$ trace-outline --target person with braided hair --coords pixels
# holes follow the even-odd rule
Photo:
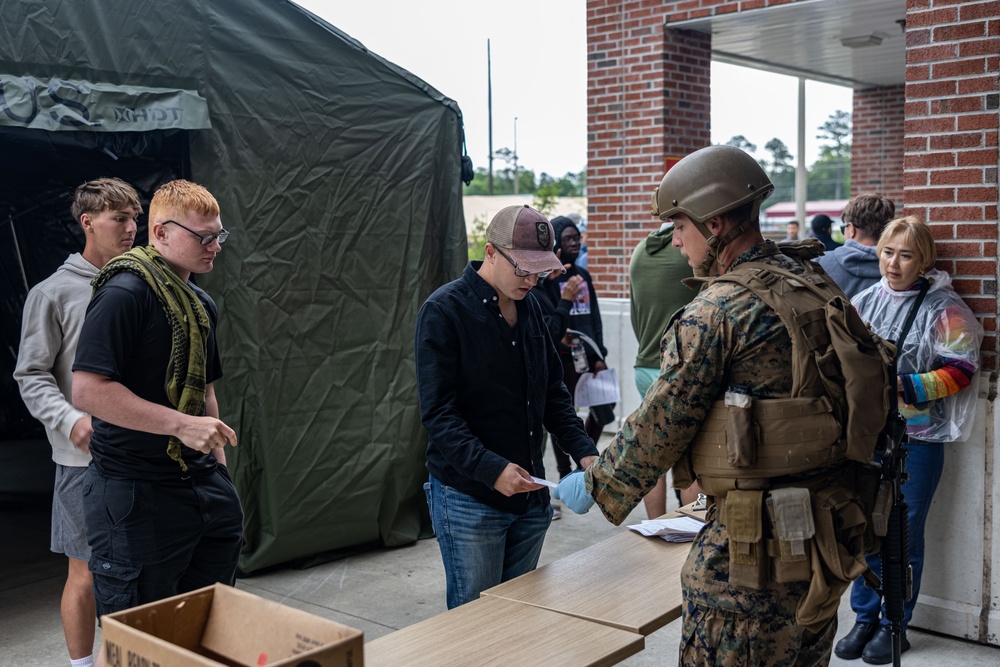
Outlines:
[[[109,261],[93,281],[94,294],[88,308],[73,369],[73,404],[93,416],[92,461],[84,482],[84,505],[98,617],[216,583],[233,584],[243,535],[243,511],[225,463],[224,445],[237,445],[236,432],[220,419],[214,384],[223,375],[216,342],[217,308],[210,296],[189,280],[193,274],[208,273],[230,232],[223,230],[218,202],[203,186],[177,179],[158,188],[149,205],[149,246],[136,248]]]

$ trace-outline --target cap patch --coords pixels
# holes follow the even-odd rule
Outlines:
[[[549,230],[549,224],[543,221],[541,221],[536,223],[536,234],[538,243],[541,248],[546,249],[549,247],[551,240]]]

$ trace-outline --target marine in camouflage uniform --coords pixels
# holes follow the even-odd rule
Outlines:
[[[713,405],[730,390],[762,399],[790,397],[792,390],[792,338],[776,312],[748,288],[730,281],[714,281],[672,319],[661,341],[661,373],[605,452],[584,474],[565,477],[553,494],[576,512],[586,512],[595,501],[608,519],[619,526],[660,477],[688,454]],[[730,583],[730,538],[713,504],[682,571],[683,620],[680,665],[760,666],[827,665],[836,631],[836,614],[809,630],[796,622],[796,610],[809,589],[809,581],[780,584],[769,580],[758,589]],[[675,222],[674,242],[700,276],[723,274],[748,262],[764,263],[800,275],[805,268],[761,236],[758,220],[760,204],[774,188],[763,171],[749,155],[731,146],[713,146],[688,155],[665,175],[653,200],[653,214]]]
[[[713,404],[731,387],[738,387],[757,398],[786,398],[791,390],[791,338],[775,312],[753,293],[736,283],[718,282],[709,286],[672,320],[661,342],[661,372],[639,409],[628,418],[614,441],[586,474],[587,488],[608,520],[620,525],[662,473],[671,468],[688,448]],[[808,581],[782,585],[771,582],[762,591],[729,584],[729,548],[726,530],[715,518],[714,506],[704,530],[699,533],[681,575],[684,599],[681,656],[682,665],[827,665],[836,629],[835,618],[817,635],[797,625],[794,612],[809,587]],[[765,241],[739,256],[731,268],[748,261],[770,264],[800,274],[799,264],[781,254],[774,242]]]

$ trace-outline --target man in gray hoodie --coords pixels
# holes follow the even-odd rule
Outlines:
[[[68,574],[61,601],[61,615],[71,663],[74,667],[90,667],[93,663],[96,611],[88,562],[90,557],[83,511],[82,481],[90,459],[91,416],[71,405],[72,367],[87,306],[91,297],[91,281],[110,259],[132,248],[137,228],[136,220],[142,209],[138,194],[130,185],[116,178],[102,178],[84,183],[77,188],[71,210],[74,218],[82,227],[85,237],[84,251],[70,255],[54,274],[31,289],[25,301],[20,345],[14,375],[27,408],[43,425],[52,448],[56,471],[51,530],[51,551],[66,554],[69,562]]]
[[[843,291],[851,298],[879,280],[881,276],[876,246],[883,229],[895,216],[895,207],[891,199],[872,193],[865,193],[854,197],[844,209],[841,216],[844,223],[843,231],[845,239],[844,245],[826,253],[819,258],[818,262]]]

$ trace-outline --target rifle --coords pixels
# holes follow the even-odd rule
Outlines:
[[[901,486],[908,478],[905,468],[906,450],[903,445],[907,442],[905,418],[898,411],[898,393],[893,385],[890,391],[890,409],[876,449],[881,461],[881,478],[875,508],[872,515],[874,533],[882,538],[880,550],[881,566],[881,580],[869,567],[863,574],[867,584],[885,600],[886,618],[890,624],[892,643],[892,663],[894,667],[900,667],[902,642],[902,624],[905,602],[912,598],[912,570],[909,563],[909,544],[907,507]],[[896,383],[897,375],[897,358],[921,303],[929,287],[928,281],[924,280],[898,337],[897,354],[893,356],[889,371],[890,382]]]
[[[881,536],[880,556],[881,560],[881,580],[869,567],[864,574],[866,584],[874,590],[885,600],[886,618],[890,624],[892,643],[892,663],[894,667],[900,667],[902,643],[902,622],[904,614],[904,604],[912,597],[912,572],[909,561],[907,506],[901,487],[907,476],[905,469],[906,450],[903,446],[906,441],[906,422],[898,410],[898,396],[894,386],[891,391],[890,408],[886,425],[880,435],[877,450],[881,460],[881,477],[875,509],[872,516],[875,534]],[[892,379],[896,378],[896,362],[894,358],[890,368]]]

